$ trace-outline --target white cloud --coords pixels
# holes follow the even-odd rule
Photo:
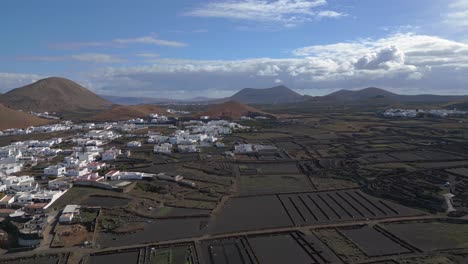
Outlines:
[[[10,73],[0,72],[0,92],[5,92],[14,88],[20,87],[29,84],[43,78],[45,77],[36,74],[16,73]]]
[[[329,10],[317,10],[319,7],[327,4],[327,0],[238,0],[236,1],[230,1],[210,2],[187,13],[186,15],[198,17],[209,17],[251,21],[272,22],[277,22],[282,24],[287,27],[291,27],[304,22],[311,21],[315,19],[326,18],[336,18],[346,15],[340,12]]]
[[[337,18],[342,17],[347,15],[345,14],[334,11],[328,10],[324,10],[326,11],[321,11],[316,14],[317,17],[320,18]]]
[[[70,57],[75,60],[82,62],[102,63],[115,63],[122,62],[123,60],[117,57],[110,55],[106,54],[94,53],[84,53],[86,54],[81,54],[71,55]]]
[[[373,51],[369,53],[358,59],[358,60],[355,64],[356,69],[366,69],[370,70],[379,69],[390,69],[394,67],[399,67],[405,64],[405,56],[404,52],[395,46],[391,46],[377,51]]]
[[[466,30],[466,27],[468,27],[468,1],[466,0],[454,0],[449,4],[447,13],[444,16],[444,23],[454,28],[456,28],[462,30]]]
[[[72,61],[87,62],[94,63],[109,64],[114,63],[123,62],[124,60],[118,57],[112,55],[99,53],[84,53],[82,54],[78,54],[63,56],[36,56],[22,57],[18,57],[17,60],[24,61],[33,61],[46,62],[67,61]]]
[[[348,88],[362,88],[368,86],[380,86],[384,88],[404,88],[405,93],[415,92],[425,88],[425,92],[443,93],[464,93],[468,79],[468,45],[434,36],[397,33],[378,39],[363,39],[352,42],[335,43],[328,45],[316,45],[297,49],[292,52],[295,57],[281,59],[263,58],[253,58],[241,60],[199,60],[155,59],[152,65],[129,67],[109,67],[93,73],[90,78],[96,86],[105,89],[127,92],[130,87],[153,96],[159,93],[175,93],[182,90],[186,93],[196,93],[212,91],[226,91],[227,94],[244,87],[267,87],[278,80],[294,88],[301,89],[305,92],[317,94],[335,89]]]
[[[173,47],[185,47],[189,45],[182,42],[161,39],[155,36],[142,36],[144,37],[130,38],[120,38],[114,39],[110,41],[96,42],[70,42],[58,43],[50,44],[49,47],[54,49],[67,50],[77,50],[85,48],[100,48],[107,47],[122,48],[129,44],[142,44],[162,46]]]
[[[148,58],[148,59],[152,59],[160,57],[160,54],[152,53],[137,53],[139,54],[135,54],[139,57]]]
[[[184,47],[188,45],[185,43],[160,39],[153,36],[144,36],[146,37],[131,38],[121,39],[117,39],[113,40],[114,43],[123,44],[146,44],[162,46],[175,47]]]

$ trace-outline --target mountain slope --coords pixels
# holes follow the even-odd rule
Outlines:
[[[359,90],[341,90],[322,97],[322,99],[327,100],[339,101],[344,102],[368,101],[373,99],[381,101],[407,103],[416,103],[420,102],[433,103],[438,103],[454,101],[458,99],[467,98],[467,96],[459,96],[437,95],[426,94],[414,95],[402,95],[390,92],[383,89],[372,87]]]
[[[237,101],[246,104],[274,104],[291,103],[305,100],[303,96],[284,86],[278,86],[270,88],[262,89],[247,88],[243,89],[225,100],[232,101]]]
[[[263,115],[272,116],[264,112],[255,108],[241,103],[236,101],[230,101],[224,103],[211,105],[203,112],[198,116],[208,116],[211,118],[239,119],[243,116],[254,116]]]
[[[50,123],[51,121],[37,117],[33,115],[23,112],[12,109],[7,107],[0,103],[0,130],[3,130],[11,128],[26,128],[30,126],[35,126],[44,125]]]
[[[128,97],[124,96],[102,95],[98,95],[103,98],[115,104],[124,105],[129,105],[152,104],[195,104],[199,102],[209,101],[216,99],[205,97],[197,97],[189,99],[178,99],[164,98],[142,97]]]
[[[110,109],[101,112],[89,118],[89,120],[96,121],[123,121],[132,119],[139,118],[147,117],[148,115],[157,113],[160,114],[167,114],[166,110],[156,105],[132,105],[130,106],[115,106]]]
[[[28,111],[42,112],[46,111],[53,112],[69,112],[79,110],[94,110],[108,108],[112,103],[100,97],[78,84],[68,79],[56,77],[50,77],[19,88],[14,89],[0,96],[0,102],[13,108]]]

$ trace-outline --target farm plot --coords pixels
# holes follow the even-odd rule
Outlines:
[[[193,254],[191,253],[195,251],[193,245],[183,245],[181,246],[168,247],[156,248],[152,248],[149,253],[146,254],[146,264],[191,264],[195,263]]]
[[[357,160],[360,162],[365,164],[380,163],[398,162],[399,160],[396,158],[385,153],[367,153],[367,154],[360,155],[362,156]]]
[[[81,202],[80,201],[80,205],[91,206],[99,206],[109,208],[122,207],[127,205],[131,200],[126,198],[110,196],[92,195],[91,195]]]
[[[105,252],[107,253],[93,255],[89,256],[87,264],[104,264],[125,263],[131,264],[133,263],[138,264],[139,250],[132,250],[130,251],[123,252],[109,253]]]
[[[461,223],[439,222],[406,222],[402,223],[385,224],[384,228],[395,235],[417,247],[425,251],[445,250],[450,249],[468,248],[468,224],[465,222]]]
[[[209,210],[198,209],[192,208],[185,208],[175,207],[166,206],[162,207],[154,208],[151,213],[152,216],[160,218],[180,217],[189,216],[194,216],[209,215],[211,211]]]
[[[268,175],[270,176],[263,175],[241,176],[239,182],[240,194],[244,195],[263,194],[283,193],[290,192],[300,192],[313,191],[314,189],[307,177],[308,176],[302,175]]]
[[[417,161],[422,161],[427,160],[429,159],[425,157],[419,154],[421,153],[416,151],[411,151],[409,152],[400,152],[392,153],[388,154],[388,155],[397,159],[400,161],[406,162]]]
[[[320,242],[318,240],[315,236],[306,236],[296,233],[288,233],[284,234],[275,234],[253,237],[249,237],[248,240],[254,253],[260,264],[274,264],[293,263],[297,264],[332,263],[340,263],[337,257]]]
[[[278,148],[286,150],[297,150],[302,149],[302,147],[293,142],[289,141],[284,141],[286,142],[276,142],[275,144]]]
[[[208,222],[208,218],[181,218],[179,219],[166,219],[156,220],[153,222],[141,222],[143,228],[132,232],[122,234],[110,233],[112,232],[104,233],[100,233],[98,237],[98,242],[102,247],[106,247],[130,245],[154,242],[193,237],[201,235],[204,231]]]
[[[20,258],[0,259],[0,263],[5,264],[55,264],[59,263],[66,258],[65,256],[55,255],[35,255],[31,257]]]
[[[218,215],[214,215],[209,225],[210,227],[210,232],[215,234],[235,232],[237,231],[258,230],[292,226],[292,222],[285,211],[280,201],[276,195],[265,195],[267,196],[245,197],[239,197],[228,200],[222,211]]]
[[[451,160],[462,159],[462,157],[452,154],[444,152],[430,151],[417,151],[416,154],[417,154],[424,157],[429,160]]]
[[[252,174],[253,171],[255,171],[254,175],[255,174],[273,175],[280,174],[284,174],[288,175],[295,174],[300,174],[299,170],[295,162],[277,162],[273,163],[260,163],[240,164],[239,166],[241,175],[245,175]]]
[[[407,253],[413,252],[410,249],[393,240],[387,236],[380,232],[374,228],[367,226],[362,226],[360,227],[356,227],[344,229],[339,229],[339,232],[350,240],[366,253],[367,256],[371,257],[391,255]]]
[[[321,223],[345,221],[368,219],[373,219],[414,215],[420,214],[421,212],[364,194],[362,191],[355,189],[349,190],[331,191],[295,194],[283,194],[278,196],[295,225],[300,226]]]
[[[227,264],[231,263],[242,264],[257,264],[257,262],[248,242],[245,238],[241,237],[235,237],[219,240],[215,240],[203,241],[201,244],[202,254],[204,263],[211,264]]]
[[[446,170],[446,171],[454,174],[460,176],[468,178],[468,168],[457,168],[453,169],[450,169]]]

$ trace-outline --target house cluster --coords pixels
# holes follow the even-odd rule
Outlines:
[[[382,115],[385,117],[398,117],[413,118],[425,116],[443,117],[464,116],[468,115],[467,111],[454,110],[440,109],[425,110],[419,109],[386,109],[388,110],[384,111]]]
[[[42,118],[55,120],[59,120],[60,118],[56,116],[52,115],[56,113],[42,112],[43,113],[37,112],[30,112],[30,114],[35,115]]]
[[[32,166],[36,165],[39,159],[43,159],[48,157],[52,157],[62,152],[61,148],[54,148],[55,145],[62,143],[62,138],[57,138],[53,139],[41,141],[36,140],[24,141],[16,142],[6,146],[0,148],[0,176],[5,175],[10,175],[21,171],[23,167],[27,165]]]
[[[181,153],[199,152],[201,147],[215,146],[220,147],[224,146],[221,142],[217,142],[223,137],[221,136],[230,134],[236,130],[249,129],[247,127],[234,123],[223,120],[204,122],[197,120],[193,120],[184,123],[185,130],[176,130],[172,135],[168,136],[155,133],[148,133],[148,143],[154,143],[154,153],[170,153],[175,149]]]
[[[156,114],[151,114],[149,115],[145,118],[137,118],[126,121],[127,124],[150,124],[148,123],[157,124],[164,124],[169,122],[170,120],[170,118],[164,115],[162,115],[155,113]]]
[[[174,114],[176,114],[187,115],[191,113],[189,111],[185,111],[172,109],[167,109],[166,111],[169,113]]]
[[[18,244],[21,246],[36,246],[40,244],[43,238],[45,227],[54,219],[49,214],[49,209],[53,203],[63,195],[67,191],[40,189],[32,176],[9,176],[2,179],[2,189],[3,195],[0,201],[0,205],[3,218],[14,222],[18,229]]]

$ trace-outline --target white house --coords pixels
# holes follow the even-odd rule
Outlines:
[[[92,162],[87,165],[87,168],[92,171],[97,171],[103,168],[106,168],[107,166],[107,164],[103,162]]]
[[[52,190],[62,190],[70,188],[70,182],[66,179],[60,178],[62,179],[58,179],[50,180],[48,183],[48,188]]]
[[[59,221],[61,223],[68,223],[72,221],[75,215],[78,215],[80,212],[80,206],[78,205],[67,205],[63,210],[61,216],[60,214]]]
[[[122,154],[121,150],[120,149],[112,148],[112,149],[105,151],[102,155],[102,160],[105,161],[109,161],[114,160],[116,159],[118,155]]]
[[[106,181],[107,180],[117,180],[121,179],[119,177],[120,171],[116,170],[112,170],[105,174]]]
[[[241,144],[236,146],[235,145],[234,153],[247,153],[255,151],[253,149],[253,145],[251,144]]]
[[[15,163],[13,164],[0,164],[0,173],[2,173],[6,175],[9,175],[15,173],[20,172],[23,166],[23,164],[19,163]]]
[[[35,203],[47,203],[51,204],[65,193],[64,191],[63,191],[42,190],[35,192],[18,193],[16,197],[16,199],[20,204]]]
[[[138,141],[132,141],[127,143],[127,147],[141,147],[142,145],[142,143]]]
[[[33,183],[35,183],[35,181],[33,177],[29,176],[11,176],[4,178],[2,181],[5,186],[6,184],[7,189],[11,189],[15,187],[12,186],[23,186],[24,184],[24,187],[18,187],[15,189],[20,189],[24,188],[26,189],[28,184],[32,186]]]
[[[171,153],[172,151],[173,145],[169,143],[164,143],[160,145],[155,145],[154,148],[154,153]]]
[[[33,191],[38,189],[38,183],[37,183],[34,181],[29,181],[27,182],[19,182],[10,186],[10,190],[14,192],[28,192]]]
[[[178,151],[182,153],[190,153],[197,152],[199,151],[197,147],[198,146],[192,145],[178,145]]]
[[[53,165],[55,166],[50,166],[44,169],[44,175],[49,176],[55,176],[60,177],[65,175],[67,171],[66,168],[66,167],[59,165]]]
[[[89,173],[90,171],[86,167],[84,168],[74,168],[70,169],[67,171],[67,175],[72,177],[81,176]]]

